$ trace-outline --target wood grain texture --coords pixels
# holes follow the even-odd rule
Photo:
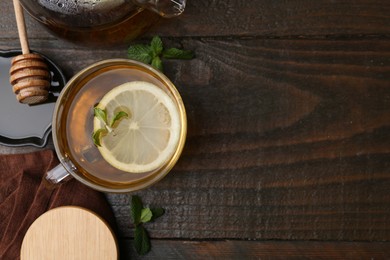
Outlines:
[[[297,242],[301,240],[342,241],[390,241],[390,44],[389,1],[243,1],[236,0],[226,1],[190,0],[185,15],[175,20],[165,20],[138,42],[145,42],[154,34],[161,35],[166,46],[175,46],[195,50],[196,58],[190,61],[165,61],[165,74],[177,85],[186,106],[189,132],[183,155],[171,173],[159,183],[139,193],[146,205],[160,206],[166,209],[166,214],[155,222],[146,224],[153,241],[154,249],[146,258],[182,259],[227,258],[235,259],[245,254],[250,258],[284,258],[383,259],[389,258],[389,243],[322,242]],[[68,77],[88,65],[101,59],[126,57],[126,48],[90,48],[77,46],[54,38],[29,18],[28,23],[32,48],[45,54],[58,63]],[[107,194],[117,218],[124,255],[137,259],[125,244],[133,236],[129,207],[130,195]],[[4,11],[5,15],[0,17],[0,49],[14,49],[19,47],[13,18],[8,11]],[[184,239],[290,240],[289,242],[215,241],[195,242]],[[16,153],[36,148],[11,148],[0,146],[0,153]],[[0,1],[0,10],[11,10],[8,1]]]
[[[287,242],[269,241],[265,242],[251,241],[181,241],[159,240],[152,240],[152,251],[146,255],[141,257],[136,254],[131,241],[122,241],[123,252],[122,259],[221,259],[322,259],[345,260],[349,259],[353,260],[360,259],[386,259],[390,258],[390,247],[389,243],[368,243],[346,242]]]
[[[118,248],[112,232],[106,223],[98,216],[94,213],[79,207],[65,206],[56,208],[46,212],[37,219],[34,222],[29,228],[23,240],[20,257],[21,260],[48,260],[55,259],[59,260],[74,259],[97,260],[113,260],[118,259]]]
[[[203,0],[188,1],[185,13],[177,19],[169,20],[162,20],[161,24],[157,25],[150,31],[148,35],[158,34],[164,36],[174,36],[178,37],[189,36],[230,36],[234,35],[245,36],[259,36],[280,37],[303,36],[360,35],[389,35],[390,3],[382,0],[370,1],[366,0],[348,1],[329,1],[325,0],[313,1],[309,0],[291,1],[279,1],[256,0],[252,1],[230,0],[219,0],[215,1]],[[0,29],[4,38],[12,38],[17,37],[16,25],[14,16],[9,14],[13,13],[11,1],[0,1],[0,9],[4,15],[1,19]],[[26,15],[28,32],[29,36],[35,38],[53,38],[49,33],[43,32],[41,26],[32,19]]]
[[[390,240],[390,198],[387,192],[390,184],[389,166],[390,152],[389,126],[390,114],[390,91],[389,87],[390,65],[389,41],[267,40],[243,40],[221,41],[204,39],[194,45],[198,58],[188,63],[172,63],[167,72],[179,87],[186,105],[189,121],[189,134],[183,156],[170,175],[154,187],[140,193],[145,200],[167,208],[168,213],[163,223],[151,225],[151,233],[156,237],[274,239],[367,240]],[[121,224],[129,219],[127,207],[128,198],[114,195],[111,200]],[[126,237],[131,233],[129,227],[125,225],[120,227]]]
[[[390,110],[390,40],[377,40],[227,39],[222,40],[204,38],[177,40],[171,43],[195,50],[197,57],[191,61],[170,61],[166,63],[166,74],[174,81],[183,97],[187,109],[189,129],[185,150],[174,170],[160,183],[140,193],[146,202],[167,208],[167,214],[162,222],[150,225],[150,233],[157,238],[229,238],[252,239],[386,240],[390,240],[390,198],[388,192],[390,185],[390,138],[389,134]],[[37,41],[44,53],[53,58],[70,75],[96,60],[112,57],[127,57],[124,50],[94,50],[92,54],[84,49],[73,48],[59,41]],[[121,236],[130,237],[132,233],[129,226],[128,195],[109,195],[120,226]],[[14,43],[0,42],[0,49]]]

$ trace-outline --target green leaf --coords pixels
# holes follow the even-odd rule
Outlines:
[[[104,128],[100,129],[99,129],[92,134],[92,137],[95,145],[97,146],[101,146],[101,139],[102,135],[107,133],[107,130]]]
[[[106,111],[97,107],[94,107],[94,116],[98,118],[100,120],[107,125],[107,115]]]
[[[161,53],[163,49],[163,44],[161,38],[159,36],[155,36],[151,41],[151,47],[154,55],[152,56],[154,57],[159,56]]]
[[[152,50],[150,46],[141,44],[137,44],[139,45],[134,45],[129,47],[128,50],[128,58],[142,62],[148,64],[152,61],[153,56],[152,55]]]
[[[149,209],[151,208],[143,208],[141,214],[141,216],[140,221],[144,223],[145,223],[149,222],[152,218],[153,214],[151,210]]]
[[[157,56],[153,58],[152,63],[151,62],[152,67],[156,68],[156,69],[161,71],[162,72],[163,72],[163,68],[161,59]]]
[[[172,48],[164,50],[163,42],[159,36],[154,36],[151,41],[150,45],[141,44],[130,46],[128,49],[128,58],[143,62],[147,64],[151,64],[154,68],[163,72],[162,58],[171,59],[186,59],[188,60],[194,58],[194,52],[189,50],[184,50],[176,48]]]
[[[152,216],[151,222],[152,221],[153,221],[158,218],[162,216],[163,214],[164,216],[165,210],[162,208],[151,208]]]
[[[143,204],[141,200],[138,195],[134,195],[132,196],[131,207],[131,214],[133,221],[134,225],[136,226],[140,223],[141,215],[143,207]]]
[[[112,128],[114,124],[119,120],[124,117],[128,117],[128,114],[126,112],[122,111],[121,111],[117,113],[111,121],[110,125]]]
[[[151,247],[150,240],[147,232],[145,228],[141,225],[135,227],[134,238],[134,242],[135,248],[138,254],[143,255],[144,255],[150,251]]]
[[[162,55],[163,58],[172,59],[191,59],[194,57],[194,53],[190,50],[183,50],[175,48],[171,48],[164,51]]]

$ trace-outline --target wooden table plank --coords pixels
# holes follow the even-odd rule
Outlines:
[[[183,155],[172,174],[154,187],[140,193],[146,200],[167,208],[168,216],[164,223],[154,224],[151,231],[157,237],[295,239],[370,240],[390,240],[390,198],[388,194],[390,157],[389,125],[390,91],[388,87],[390,54],[388,41],[354,41],[260,40],[225,41],[203,40],[196,46],[198,57],[190,66],[186,63],[174,64],[167,72],[179,87],[187,107],[190,122],[188,141]],[[115,197],[114,208],[121,223],[125,223],[129,218],[126,208],[127,200]],[[131,234],[128,227],[122,225],[121,230],[127,235]]]
[[[186,105],[189,122],[188,140],[183,155],[174,169],[162,182],[138,194],[147,202],[166,208],[167,214],[162,222],[151,224],[150,231],[155,238],[189,238],[206,239],[213,238],[268,239],[369,240],[375,241],[390,240],[390,197],[388,191],[390,184],[389,168],[390,164],[390,91],[388,83],[390,78],[390,41],[386,40],[232,39],[219,40],[203,38],[199,39],[176,39],[174,43],[196,51],[197,58],[191,61],[171,61],[166,63],[166,73],[178,87]],[[119,49],[96,49],[92,51],[74,47],[60,41],[43,41],[33,39],[32,44],[40,46],[39,50],[51,57],[70,75],[92,62],[109,57],[126,57],[126,51]],[[130,237],[128,195],[109,195],[120,226],[121,236]],[[0,48],[17,45],[17,41],[0,40]]]
[[[311,242],[307,241],[291,242],[269,241],[262,242],[254,241],[182,241],[160,240],[152,240],[152,251],[145,256],[141,257],[136,254],[131,249],[131,241],[123,241],[122,245],[125,249],[122,258],[125,259],[226,259],[320,259],[345,260],[349,259],[353,260],[360,259],[386,259],[390,258],[390,243],[384,243],[341,242]]]
[[[161,24],[154,27],[148,35],[158,34],[164,36],[174,36],[178,37],[191,36],[230,36],[234,35],[247,36],[293,37],[298,36],[323,36],[368,35],[385,35],[389,36],[390,2],[386,1],[357,0],[348,2],[340,1],[313,0],[290,1],[277,1],[259,0],[249,1],[233,0],[227,1],[189,0],[185,13],[181,17],[171,20],[162,20]],[[16,26],[13,15],[12,1],[0,1],[0,9],[4,15],[1,19],[0,28],[4,38],[16,37]],[[50,34],[43,32],[41,27],[27,15],[27,25],[30,36],[34,38],[53,38]]]

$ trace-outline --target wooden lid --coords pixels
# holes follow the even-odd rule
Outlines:
[[[104,260],[118,259],[118,250],[115,238],[110,228],[101,218],[91,211],[79,207],[69,206],[60,207],[50,210],[39,217],[29,228],[24,238],[21,249],[21,260],[48,260],[54,259],[59,260],[63,259]]]

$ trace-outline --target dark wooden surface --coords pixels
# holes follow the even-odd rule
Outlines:
[[[178,87],[187,109],[189,132],[184,153],[172,172],[158,184],[137,194],[148,204],[164,207],[167,215],[147,227],[152,238],[153,251],[144,258],[151,259],[264,258],[383,259],[390,259],[390,1],[353,1],[267,1],[263,0],[247,1],[234,0],[228,1],[189,0],[188,7],[184,15],[176,19],[163,21],[137,41],[142,42],[157,34],[161,36],[166,44],[195,50],[196,58],[190,61],[170,61],[166,63],[166,74]],[[48,56],[57,62],[69,77],[84,67],[98,60],[126,56],[126,47],[91,48],[71,44],[52,36],[27,16],[31,48]],[[129,194],[106,194],[117,217],[123,259],[137,258],[131,246],[132,230],[129,224]],[[19,48],[11,1],[0,1],[0,49],[12,49]],[[0,146],[0,153],[19,153],[37,150],[31,147],[13,148]],[[48,149],[54,148],[49,141]]]

